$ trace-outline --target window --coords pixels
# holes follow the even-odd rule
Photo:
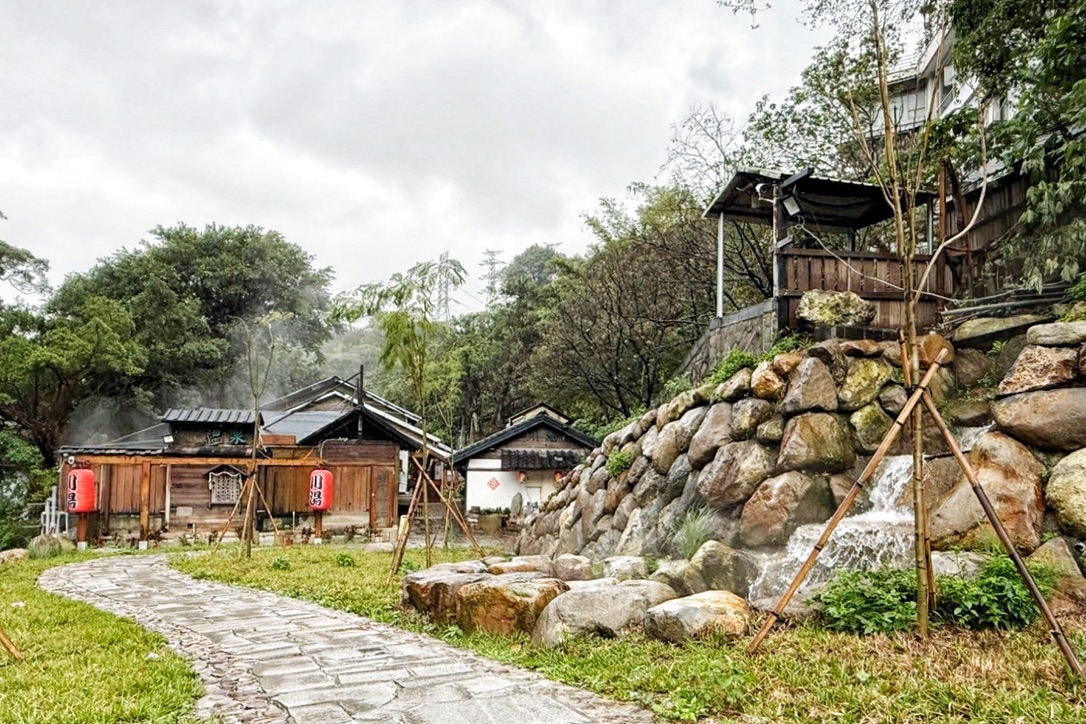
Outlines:
[[[232,505],[236,503],[240,497],[242,485],[242,473],[235,469],[225,469],[208,473],[208,484],[210,491],[212,505],[221,504]]]

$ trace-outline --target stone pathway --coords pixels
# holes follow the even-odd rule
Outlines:
[[[638,707],[606,700],[580,689],[552,682],[534,673],[506,666],[444,643],[357,616],[270,593],[191,578],[167,567],[164,556],[117,556],[50,569],[38,579],[41,587],[129,618],[167,637],[170,646],[191,660],[207,691],[197,704],[196,715],[228,722],[317,722],[324,724],[365,721],[399,724],[457,723],[558,724],[588,722],[653,722],[654,717]]]

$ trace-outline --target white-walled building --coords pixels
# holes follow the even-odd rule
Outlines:
[[[493,510],[509,508],[515,495],[520,492],[526,511],[531,512],[557,489],[557,482],[586,456],[597,444],[596,440],[569,425],[570,419],[547,405],[537,405],[511,418],[506,428],[456,452],[453,457],[453,465],[466,479],[466,505],[468,509]]]

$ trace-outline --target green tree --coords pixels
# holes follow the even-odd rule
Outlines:
[[[1014,0],[955,0],[950,3],[950,18],[957,36],[954,59],[962,73],[978,84],[984,94],[1016,98],[1013,117],[999,128],[997,139],[1007,165],[1019,167],[1032,184],[1027,192],[1027,208],[1021,218],[1024,228],[1004,250],[1003,263],[1009,272],[1037,288],[1056,275],[1071,281],[1086,264],[1086,114],[1086,0],[1043,0],[1037,3]]]
[[[76,405],[96,392],[93,380],[118,374],[137,375],[147,359],[144,350],[134,336],[134,327],[131,318],[119,302],[101,297],[91,297],[65,315],[54,313],[40,314],[24,308],[5,308],[0,315],[0,419],[11,423],[36,447],[46,461],[53,461],[68,419]]]
[[[651,403],[705,326],[712,313],[715,265],[715,225],[701,219],[701,205],[692,193],[679,188],[634,187],[640,203],[632,214],[615,201],[604,200],[597,214],[586,219],[600,243],[586,259],[567,264],[554,284],[557,299],[546,308],[539,345],[532,356],[533,386],[544,398],[575,416],[600,420],[626,415]]]
[[[145,348],[148,362],[140,376],[117,375],[101,381],[103,390],[112,395],[139,398],[161,407],[177,399],[182,390],[197,390],[207,402],[247,404],[244,386],[231,383],[244,375],[238,364],[244,354],[239,341],[230,334],[239,322],[256,320],[270,314],[288,315],[290,321],[283,334],[297,349],[304,363],[314,370],[319,365],[321,346],[332,333],[327,319],[331,270],[313,268],[312,257],[277,233],[254,226],[240,227],[207,226],[202,230],[182,224],[172,227],[158,227],[151,232],[152,240],[132,249],[125,249],[102,261],[87,273],[69,276],[50,303],[50,309],[64,314],[92,296],[105,296],[121,303],[134,320],[136,340]],[[268,389],[273,394],[284,390]]]
[[[0,427],[0,550],[26,545],[34,522],[26,517],[28,503],[44,499],[46,490],[54,478],[54,471],[47,469],[39,451],[20,437],[10,426]]]

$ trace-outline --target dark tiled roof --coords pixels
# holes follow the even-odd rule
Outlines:
[[[584,460],[586,454],[584,449],[566,449],[562,450],[546,449],[502,449],[501,454],[501,463],[502,469],[548,469],[567,470],[572,468]]]
[[[160,419],[165,422],[197,423],[212,424],[254,424],[254,414],[253,410],[210,408],[200,408],[170,408]]]
[[[546,414],[542,413],[536,416],[506,428],[455,452],[453,456],[453,464],[458,466],[470,459],[538,427],[546,427],[589,449],[598,446],[598,441],[582,432],[568,425],[564,425]]]

